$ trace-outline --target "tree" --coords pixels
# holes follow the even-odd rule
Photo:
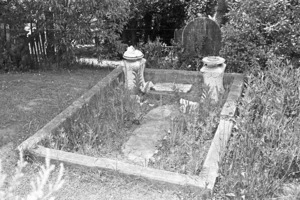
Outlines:
[[[217,2],[219,0],[201,0],[203,1],[195,0],[185,0],[186,8],[185,7],[187,17],[186,18],[186,22],[188,22],[201,15],[203,17],[213,16],[215,14],[216,10]]]
[[[129,2],[126,0],[56,0],[45,1],[41,0],[25,0],[21,1],[17,0],[8,0],[4,4],[2,0],[0,5],[2,10],[4,11],[0,17],[0,23],[8,24],[11,30],[23,30],[26,23],[31,23],[31,31],[33,36],[46,33],[46,45],[48,61],[70,61],[74,60],[72,47],[74,43],[78,43],[90,41],[94,37],[98,37],[100,41],[108,41],[113,42],[118,40],[121,32],[129,17]]]

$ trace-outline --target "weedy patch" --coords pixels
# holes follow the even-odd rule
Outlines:
[[[217,129],[220,119],[220,114],[229,92],[230,85],[225,85],[225,93],[221,95],[219,102],[215,103],[209,96],[209,88],[204,86],[199,87],[199,86],[195,89],[197,95],[191,98],[196,100],[199,106],[195,110],[188,106],[185,113],[182,113],[171,120],[171,128],[160,142],[158,145],[158,149],[154,157],[150,162],[150,166],[156,168],[189,175],[199,175],[202,169],[202,167],[212,140]]]
[[[62,127],[48,138],[42,142],[43,145],[50,148],[72,152],[82,153],[86,155],[99,156],[113,154],[119,151],[123,142],[127,140],[129,135],[129,130],[136,126],[142,118],[144,113],[150,108],[145,104],[139,103],[131,98],[129,92],[125,90],[124,86],[122,85],[116,88],[110,87],[104,88],[100,95],[96,96],[94,101],[89,104],[84,106],[72,119],[67,120],[63,127]]]
[[[174,104],[180,106],[179,101],[184,95],[175,90],[169,95],[152,95],[151,93],[145,94],[140,91],[138,92],[139,96],[133,96],[122,83],[116,87],[110,86],[103,89],[95,98],[95,100],[84,106],[72,119],[68,119],[61,128],[54,132],[47,138],[41,141],[40,145],[53,149],[67,151],[95,157],[111,157],[123,160],[122,150],[122,146],[129,138],[134,129],[138,126],[146,113],[157,106]],[[157,153],[149,164],[150,167],[186,174],[197,175],[200,173],[203,163],[215,132],[217,128],[220,117],[219,116],[223,105],[226,100],[230,85],[225,85],[226,91],[221,97],[221,99],[218,103],[214,103],[209,97],[208,88],[199,83],[194,87],[189,99],[198,101],[199,105],[195,111],[184,113],[172,120],[172,124],[171,129],[157,146],[158,148]],[[140,86],[139,82],[136,86]]]
[[[134,96],[128,91],[126,89],[124,85],[121,84],[116,87],[107,87],[103,89],[100,94],[96,96],[94,101],[84,106],[72,119],[68,119],[61,128],[60,128],[43,141],[41,141],[41,145],[49,148],[99,157],[103,156],[107,157],[112,156],[121,155],[121,147],[128,139],[132,132],[140,123],[146,113],[157,106],[175,102],[177,98],[166,96],[155,97],[150,95],[146,95]]]
[[[299,184],[300,172],[300,142],[299,133],[300,129],[299,118],[300,108],[299,95],[300,74],[299,69],[295,69],[285,61],[275,58],[269,60],[268,70],[263,72],[260,71],[249,75],[243,100],[239,104],[239,114],[236,120],[236,132],[230,143],[225,159],[220,163],[221,169],[221,175],[220,188],[218,192],[220,196],[236,199],[299,199],[299,189],[295,187],[294,191],[286,192],[286,185],[293,183]]]

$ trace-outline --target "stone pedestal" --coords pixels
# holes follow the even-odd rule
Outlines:
[[[226,64],[224,64],[224,59],[220,57],[210,56],[212,57],[206,57],[203,59],[204,65],[200,70],[203,74],[204,82],[204,84],[209,86],[211,95],[211,98],[217,102],[219,99],[219,95],[220,93],[224,93],[223,80],[224,73],[226,66]]]
[[[148,82],[146,83],[144,79],[144,72],[146,61],[147,60],[142,57],[144,56],[142,52],[133,48],[131,45],[124,54],[123,57],[125,60],[123,61],[124,65],[123,69],[125,76],[125,84],[127,88],[128,89],[134,93],[135,89],[135,88],[139,83],[140,88],[139,89],[143,92],[148,92],[153,85],[153,83],[152,82]],[[137,85],[135,81],[139,81]]]
[[[129,60],[124,60],[124,66],[123,70],[125,75],[125,84],[128,89],[133,91],[136,85],[135,82],[135,80],[139,80],[142,87],[145,86],[144,73],[146,59],[143,58],[138,60],[133,61]],[[138,79],[136,78],[135,77],[135,76],[139,76]]]

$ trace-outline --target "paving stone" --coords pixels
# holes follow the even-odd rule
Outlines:
[[[157,91],[162,91],[166,92],[166,91],[170,92],[174,91],[174,89],[179,91],[180,92],[186,93],[190,91],[192,87],[192,84],[185,84],[175,83],[177,84],[171,83],[157,83],[152,87]]]
[[[147,113],[142,122],[141,126],[135,129],[128,141],[124,145],[122,150],[125,156],[129,160],[135,163],[143,166],[147,166],[149,159],[151,159],[157,149],[157,145],[160,140],[164,137],[170,128],[170,119],[178,115],[179,111],[175,106],[165,105],[167,106],[161,106],[156,108],[152,110]]]
[[[160,106],[156,108],[153,109],[146,114],[143,119],[146,121],[153,120],[161,120],[171,118],[179,112],[179,110],[175,107],[177,106],[171,105],[163,105],[165,106]]]

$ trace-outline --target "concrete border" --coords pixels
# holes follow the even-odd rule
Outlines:
[[[218,173],[219,167],[218,165],[223,156],[225,148],[229,139],[234,122],[232,120],[236,111],[236,103],[241,94],[243,85],[243,76],[239,74],[226,74],[224,78],[234,77],[234,79],[227,100],[224,105],[221,114],[221,119],[206,158],[201,172],[199,176],[192,176],[145,167],[143,167],[107,158],[98,158],[57,150],[46,148],[36,144],[48,136],[54,131],[61,127],[65,121],[73,116],[81,109],[83,105],[87,104],[92,101],[93,96],[99,93],[101,89],[123,78],[122,68],[119,67],[114,70],[105,78],[99,82],[91,89],[83,95],[64,111],[58,115],[35,134],[19,145],[18,150],[28,150],[35,155],[43,157],[49,156],[51,159],[88,167],[93,167],[118,171],[125,174],[144,177],[153,180],[165,182],[178,185],[189,186],[211,190],[212,192]],[[199,80],[200,72],[191,72],[179,70],[159,70],[147,69],[145,72],[145,77],[158,76],[161,82],[162,81],[169,77],[176,77],[176,81],[182,82]]]

